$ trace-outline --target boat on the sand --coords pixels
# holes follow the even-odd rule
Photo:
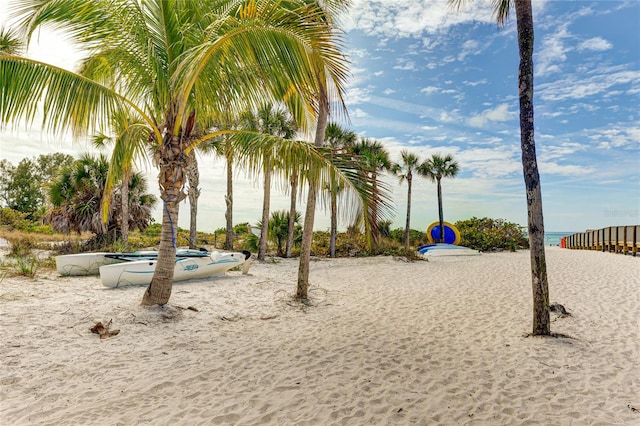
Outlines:
[[[198,278],[210,277],[223,274],[233,268],[248,263],[251,254],[247,252],[232,252],[226,253],[212,252],[205,256],[176,256],[173,281],[175,282]],[[154,259],[128,261],[116,264],[103,265],[98,269],[103,286],[114,288],[127,285],[149,285],[156,269],[157,258]]]
[[[99,252],[83,253],[55,256],[57,272],[61,275],[66,276],[98,275],[100,266],[106,265],[140,260],[157,259],[158,251],[136,251],[134,252],[123,252],[119,253]],[[182,249],[176,251],[176,256],[185,257],[204,257],[209,256],[209,252],[204,249],[192,250],[194,249]]]
[[[431,257],[446,256],[460,256],[479,255],[482,253],[477,250],[471,249],[467,247],[444,243],[437,243],[435,244],[429,244],[418,247],[417,252],[423,257],[427,258]]]

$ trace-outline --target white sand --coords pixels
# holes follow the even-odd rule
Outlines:
[[[532,301],[528,252],[490,254],[408,263],[388,257],[313,261],[311,272],[313,306],[305,307],[293,302],[298,264],[296,259],[253,265],[249,277],[234,271],[223,278],[175,284],[171,302],[175,306],[196,308],[200,311],[174,309],[146,309],[139,306],[144,288],[106,289],[96,277],[59,277],[54,273],[31,280],[15,276],[0,282],[0,424],[5,425],[330,425],[335,424],[358,425],[625,425],[640,424],[640,385],[640,258],[604,253],[547,248],[551,301],[563,304],[574,316],[561,318],[552,313],[552,330],[573,338],[523,337],[531,331]],[[110,321],[121,334],[103,341],[89,330],[97,321]]]

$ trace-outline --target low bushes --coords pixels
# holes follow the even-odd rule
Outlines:
[[[455,227],[460,231],[461,237],[461,245],[478,250],[485,251],[509,250],[513,251],[520,249],[529,247],[528,236],[524,227],[517,224],[508,222],[502,219],[480,218],[473,217],[473,218],[456,222]]]

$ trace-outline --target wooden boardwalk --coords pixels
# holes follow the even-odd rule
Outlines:
[[[631,226],[615,226],[573,234],[564,238],[564,247],[571,249],[596,250],[598,251],[628,254],[635,256],[640,252],[640,225],[635,225]]]

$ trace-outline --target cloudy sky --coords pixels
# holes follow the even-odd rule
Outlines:
[[[504,28],[497,28],[487,1],[468,2],[465,11],[452,11],[443,0],[354,0],[352,10],[341,20],[345,33],[345,49],[352,63],[352,76],[346,96],[351,122],[341,124],[363,136],[381,141],[398,162],[400,150],[407,147],[424,159],[434,153],[453,154],[461,166],[457,178],[443,181],[445,220],[452,222],[474,216],[500,218],[526,225],[527,215],[520,152],[517,87],[518,55],[514,15]],[[541,176],[545,225],[547,231],[574,231],[640,222],[640,1],[552,1],[534,0],[535,42],[535,119],[537,152]],[[52,139],[34,127],[28,132],[0,131],[1,156],[16,164],[23,158],[54,151],[77,153],[88,150],[86,143]],[[202,156],[202,190],[198,228],[209,231],[224,226],[224,163]],[[261,182],[241,175],[236,178],[234,222],[255,222],[261,214]],[[415,179],[413,192],[412,229],[426,229],[437,217],[436,185],[423,179]],[[58,35],[42,31],[28,55],[71,68],[79,54]],[[396,204],[394,227],[403,227],[406,213],[406,186],[389,177]],[[289,204],[285,195],[274,195],[272,209],[286,208]],[[181,207],[180,225],[188,228],[188,205]],[[316,221],[316,229],[326,229],[329,223],[321,213]],[[149,166],[151,189],[155,188],[155,171]],[[6,4],[1,2],[0,21],[6,18]]]

